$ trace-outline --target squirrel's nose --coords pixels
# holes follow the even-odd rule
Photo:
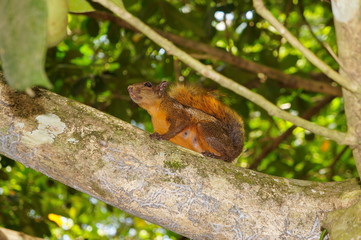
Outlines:
[[[133,90],[133,87],[132,86],[128,86],[128,88],[127,88],[129,92]]]

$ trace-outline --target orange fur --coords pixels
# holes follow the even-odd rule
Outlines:
[[[132,100],[151,114],[154,131],[152,135],[158,139],[166,139],[176,144],[212,157],[220,158],[226,161],[231,161],[241,153],[244,141],[244,135],[243,122],[240,116],[231,109],[222,103],[212,94],[197,86],[186,86],[181,84],[177,84],[171,87],[169,91],[165,91],[167,83],[163,82],[155,86],[149,82],[130,85],[128,88]]]
[[[209,145],[205,140],[196,127],[192,125],[188,128],[185,129],[174,137],[170,139],[170,141],[176,144],[200,153],[208,151],[218,156],[220,155],[219,152],[218,152],[211,147]],[[189,133],[187,137],[183,137],[185,136],[183,135],[185,131],[189,131]],[[194,137],[198,138],[197,139],[197,143],[196,145],[193,141]]]
[[[206,113],[224,122],[228,122],[231,119],[235,119],[243,125],[243,121],[241,117],[231,109],[227,106],[222,103],[212,94],[208,92],[202,88],[193,85],[189,86],[182,84],[174,84],[170,89],[168,93],[170,97],[175,99],[183,105],[195,108],[201,110]]]

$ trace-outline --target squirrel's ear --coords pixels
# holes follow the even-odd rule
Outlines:
[[[158,88],[160,96],[161,95],[165,92],[168,85],[168,82],[167,81],[163,81],[157,86]]]

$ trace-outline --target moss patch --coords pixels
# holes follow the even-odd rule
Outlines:
[[[170,169],[175,172],[177,171],[181,171],[183,169],[187,167],[187,165],[181,162],[177,161],[165,161],[164,163],[164,167]]]
[[[361,235],[361,202],[359,202],[354,205],[348,208],[344,209],[340,209],[329,213],[323,223],[323,226],[327,229],[331,236],[331,239],[358,239]]]

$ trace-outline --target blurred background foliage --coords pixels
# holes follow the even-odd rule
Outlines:
[[[223,101],[243,116],[247,132],[247,140],[244,153],[234,164],[277,176],[318,181],[339,181],[356,176],[351,150],[300,128],[291,129],[291,123],[269,116],[266,111],[232,92],[201,76],[141,34],[119,26],[115,21],[103,21],[98,17],[85,14],[69,14],[68,37],[56,47],[47,50],[46,71],[56,93],[76,100],[127,121],[150,132],[152,128],[148,114],[131,101],[126,90],[128,85],[144,81],[159,82],[165,80],[172,82],[178,81],[195,82],[209,89],[218,90]],[[183,237],[141,219],[134,217],[73,189],[52,180],[5,157],[0,158],[0,226],[37,236],[57,239],[183,239]],[[256,14],[250,0],[239,1],[231,0],[180,0],[124,0],[125,7],[135,15],[154,28],[200,42],[251,61],[291,74],[328,83],[327,79],[296,50],[292,47],[265,21]],[[287,87],[271,78],[233,66],[221,60],[216,60],[207,54],[185,49],[206,64],[212,65],[216,70],[258,93],[284,110],[300,116],[321,103],[319,112],[314,113],[311,120],[317,124],[342,131],[347,131],[342,97],[330,97],[325,94]],[[267,4],[272,13],[307,47],[336,70],[337,62],[331,57],[325,45],[337,52],[331,5],[328,1],[296,0],[269,0]],[[94,6],[101,11],[108,11],[98,6]]]

